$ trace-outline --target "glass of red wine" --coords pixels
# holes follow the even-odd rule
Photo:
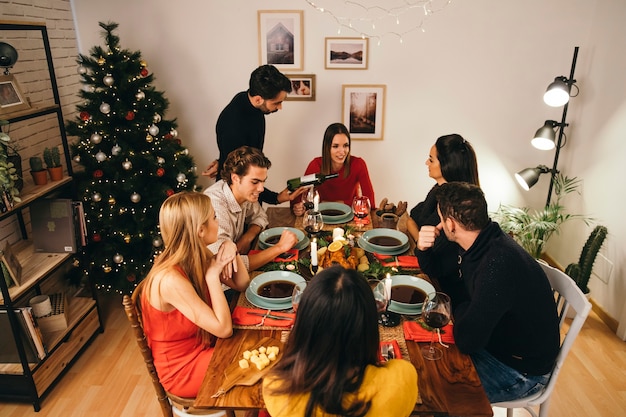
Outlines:
[[[364,196],[356,196],[353,200],[352,209],[354,214],[357,219],[356,223],[359,230],[361,230],[363,226],[363,219],[369,215],[371,209],[371,205],[368,197]]]
[[[303,228],[308,234],[310,238],[314,237],[322,231],[324,224],[323,217],[321,212],[312,210],[307,210],[303,217]]]
[[[319,200],[319,194],[317,190],[312,186],[310,186],[307,192],[303,194],[302,199],[305,211],[311,210],[314,209],[314,203],[315,197],[317,194],[318,198],[318,202]]]
[[[421,316],[424,323],[433,329],[430,344],[422,348],[422,354],[425,359],[432,360],[439,360],[443,355],[442,350],[434,345],[435,335],[443,327],[449,323],[451,316],[451,305],[450,298],[447,294],[439,292],[434,292],[429,294],[423,304]]]

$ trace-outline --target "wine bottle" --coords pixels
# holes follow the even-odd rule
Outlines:
[[[338,173],[333,173],[325,175],[320,173],[316,173],[294,178],[287,181],[287,187],[290,192],[294,191],[298,188],[302,186],[314,185],[318,185],[329,179],[338,177]]]

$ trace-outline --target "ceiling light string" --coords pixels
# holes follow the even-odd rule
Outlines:
[[[369,38],[376,41],[379,46],[383,38],[387,36],[394,36],[403,44],[403,37],[412,32],[419,30],[425,32],[424,24],[432,15],[443,11],[453,0],[404,0],[392,7],[385,7],[378,5],[369,6],[354,0],[343,0],[343,6],[353,9],[354,14],[350,15],[346,12],[333,11],[312,0],[305,0],[309,5],[319,12],[330,16],[338,26],[337,34],[341,34],[344,29],[357,33],[362,38]],[[388,30],[381,33],[376,32],[388,21],[395,22],[396,26],[413,24],[410,28],[403,30]],[[419,23],[415,22],[412,16],[404,16],[419,8],[423,14],[422,18],[416,17]]]

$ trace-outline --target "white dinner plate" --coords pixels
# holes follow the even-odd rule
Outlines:
[[[408,243],[408,236],[404,233],[400,231],[392,229],[384,228],[376,228],[371,230],[366,231],[361,237],[361,239],[368,243],[372,248],[380,253],[385,253],[385,251],[396,250],[404,246]],[[371,242],[373,238],[388,237],[392,238],[396,240],[401,243],[395,245],[382,245]]]
[[[284,230],[289,230],[295,234],[299,242],[306,238],[306,237],[303,231],[292,227],[275,227],[273,228],[267,229],[261,232],[258,237],[259,243],[261,243],[267,247],[274,246],[276,243],[268,243],[266,240],[275,236],[280,236]]]
[[[421,290],[425,296],[435,291],[435,288],[427,281],[421,278],[409,275],[394,275],[391,277],[392,281],[392,287],[402,285],[412,287]],[[390,302],[390,307],[398,307],[405,310],[415,310],[419,308],[421,312],[422,303],[417,303],[413,304],[401,302],[392,299]]]
[[[264,297],[258,294],[259,289],[265,284],[276,281],[284,281],[296,284],[301,282],[305,282],[304,278],[294,272],[277,270],[263,273],[252,279],[248,287],[255,296],[269,304],[276,304],[288,302],[289,304],[291,301],[291,293],[288,297],[276,298],[272,298]]]
[[[259,308],[271,310],[287,310],[292,308],[291,299],[287,302],[275,303],[269,303],[264,300],[266,299],[261,298],[257,295],[253,293],[251,289],[248,287],[245,292],[246,299],[253,305]]]
[[[391,250],[377,250],[372,247],[368,242],[360,238],[359,238],[357,242],[358,246],[366,251],[371,253],[375,253],[392,256],[399,255],[407,251],[410,247],[410,243],[408,242],[400,248]]]

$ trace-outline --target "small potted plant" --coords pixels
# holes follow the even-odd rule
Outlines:
[[[32,156],[29,160],[31,170],[31,174],[33,178],[35,185],[43,185],[47,184],[47,177],[48,173],[44,168],[42,159],[38,156]]]
[[[7,153],[7,145],[10,140],[9,136],[7,134],[0,132],[0,159],[0,206],[4,206],[8,209],[12,208],[13,202],[21,202],[19,195],[19,190],[17,187],[18,175],[13,163],[9,159]]]
[[[22,168],[22,160],[20,155],[18,152],[18,147],[10,143],[11,140],[9,136],[5,131],[4,126],[8,126],[9,122],[6,120],[0,120],[0,127],[2,130],[0,133],[0,145],[3,149],[8,163],[12,163],[15,170],[15,174],[17,177],[14,186],[17,190],[21,191],[23,187]],[[7,130],[8,133],[8,127]]]
[[[63,176],[63,172],[60,160],[60,155],[58,147],[47,148],[47,146],[44,150],[44,159],[51,181],[56,181],[61,180]]]

